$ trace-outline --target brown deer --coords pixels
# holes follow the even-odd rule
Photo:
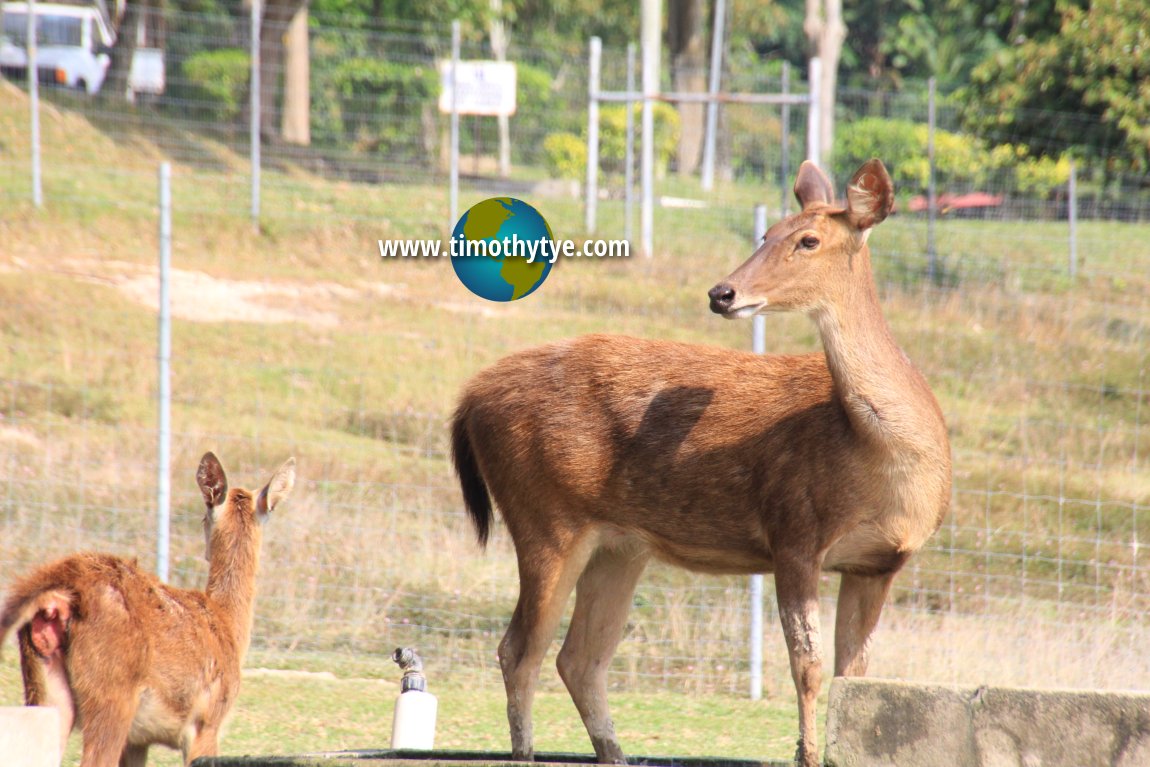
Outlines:
[[[772,572],[799,705],[798,763],[808,767],[818,764],[815,708],[824,662],[817,601],[820,571],[841,573],[835,634],[835,675],[865,674],[868,643],[895,574],[939,526],[950,500],[950,454],[944,418],[926,382],[896,343],[882,314],[871,272],[867,235],[892,209],[893,187],[882,162],[872,159],[855,172],[844,205],[835,205],[831,181],[811,162],[801,166],[794,190],[803,210],[773,225],[750,259],[709,292],[711,311],[732,319],[772,311],[805,311],[817,325],[826,355],[764,356],[696,345],[593,334],[511,355],[475,376],[464,389],[452,423],[453,460],[480,544],[488,539],[495,499],[516,549],[520,579],[519,601],[499,647],[514,759],[533,759],[531,708],[539,670],[573,587],[576,607],[556,663],[602,763],[625,763],[608,710],[605,680],[637,582],[651,556],[696,571],[733,574]]]
[[[14,583],[0,614],[0,642],[14,629],[18,632],[26,704],[55,706],[60,711],[63,742],[75,725],[83,731],[81,767],[144,767],[150,744],[161,744],[181,751],[186,765],[199,756],[217,755],[219,730],[238,695],[242,663],[250,642],[262,522],[290,493],[295,479],[295,459],[288,459],[259,493],[228,487],[225,471],[213,453],[204,454],[195,477],[208,509],[203,522],[210,570],[205,592],[171,588],[133,562],[105,554],[81,553],[47,564]]]

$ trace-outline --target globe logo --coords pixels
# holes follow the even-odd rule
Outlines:
[[[488,300],[502,302],[518,300],[534,292],[547,278],[555,261],[553,234],[546,220],[530,205],[516,198],[500,197],[487,199],[476,204],[463,214],[452,231],[451,262],[458,279],[473,293]]]

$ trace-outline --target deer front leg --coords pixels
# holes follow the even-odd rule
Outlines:
[[[817,589],[819,570],[816,562],[789,558],[777,562],[775,580],[780,617],[789,654],[791,670],[798,698],[800,736],[794,762],[801,767],[819,767],[816,715],[816,705],[822,678],[822,651]]]
[[[861,676],[866,674],[871,634],[876,626],[894,577],[893,573],[876,576],[864,576],[847,573],[842,574],[836,614],[835,643],[835,676]]]

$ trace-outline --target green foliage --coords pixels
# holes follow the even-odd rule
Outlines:
[[[543,142],[544,161],[550,174],[561,178],[582,179],[586,171],[587,159],[586,142],[576,134],[565,132],[559,132],[548,135]]]
[[[221,49],[199,52],[185,60],[182,66],[184,77],[193,87],[194,93],[191,97],[205,104],[215,119],[229,122],[239,117],[250,75],[250,60],[247,52],[239,49]]]
[[[988,148],[984,142],[972,136],[935,129],[935,156],[936,178],[939,185],[952,190],[981,188],[986,186],[1044,198],[1068,181],[1069,162],[1067,157],[1035,158],[1030,156],[1024,147],[1009,144]],[[852,123],[840,134],[834,157],[836,176],[847,176],[863,162],[872,157],[880,157],[886,163],[896,187],[903,194],[925,193],[929,180],[928,125],[909,121],[865,118]]]
[[[627,117],[626,107],[622,105],[610,105],[600,109],[600,167],[607,172],[625,172],[626,125]],[[656,172],[665,172],[677,149],[680,127],[678,112],[670,104],[658,103],[653,107],[655,160]],[[642,107],[638,104],[633,104],[633,127],[636,139],[635,147],[638,152]]]
[[[1098,156],[1142,171],[1150,167],[1150,38],[1150,5],[1119,0],[1093,0],[1088,11],[1067,3],[1060,4],[1061,26],[1059,34],[1003,50],[974,69],[972,84],[960,94],[968,107],[964,117],[967,127],[989,136],[998,136],[1022,145],[1033,155],[1055,155],[1069,146],[1084,154]]]
[[[428,155],[421,141],[434,131],[425,130],[425,122],[430,121],[432,106],[438,92],[438,76],[433,66],[396,63],[377,59],[356,57],[339,64],[333,76],[345,138],[361,150],[376,151],[393,156],[423,157]]]

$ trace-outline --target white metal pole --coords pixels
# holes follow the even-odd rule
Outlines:
[[[450,219],[448,228],[449,232],[453,230],[459,217],[459,161],[460,125],[458,107],[458,71],[460,58],[461,38],[461,30],[460,23],[457,19],[452,21],[452,57],[450,73],[451,89],[450,148],[449,168],[450,178]]]
[[[261,175],[261,140],[260,136],[261,106],[260,92],[261,88],[260,32],[262,9],[262,0],[251,0],[250,36],[251,40],[250,60],[251,64],[250,83],[250,138],[251,184],[251,218],[258,232],[261,203],[260,197]]]
[[[627,45],[626,76],[626,88],[628,96],[625,102],[626,113],[625,122],[626,129],[625,148],[625,206],[624,237],[628,242],[632,242],[633,232],[632,221],[633,217],[634,195],[634,122],[633,101],[631,97],[635,89],[636,47],[633,42]]]
[[[929,79],[928,100],[928,144],[927,148],[928,160],[927,250],[928,266],[928,280],[932,286],[937,283],[936,223],[937,215],[936,164],[935,144],[936,132],[936,81],[933,77]]]
[[[763,612],[764,578],[762,574],[755,574],[750,577],[749,593],[750,605],[750,659],[750,699],[759,700],[762,696],[763,658]],[[754,209],[754,247],[758,248],[767,230],[767,206],[758,204]],[[752,351],[757,354],[765,354],[765,317],[757,314],[753,319]]]
[[[817,164],[820,162],[821,147],[820,142],[821,111],[820,104],[820,97],[822,74],[822,62],[817,56],[809,60],[808,80],[810,101],[808,116],[807,159]]]
[[[789,164],[790,126],[791,111],[789,103],[784,103],[781,108],[781,160],[780,165],[781,213],[783,217],[789,215],[791,196],[788,189],[788,184],[790,177]],[[785,61],[782,65],[781,88],[782,94],[787,97],[790,93],[790,63]]]
[[[1077,173],[1075,160],[1071,158],[1069,162],[1068,197],[1069,252],[1069,273],[1071,278],[1076,277],[1078,268],[1077,219]]]
[[[34,0],[28,0],[27,5],[26,34],[26,47],[27,69],[30,105],[32,197],[35,207],[42,207],[43,202],[40,133],[40,117],[37,60],[38,56],[36,35],[35,6]]]
[[[156,573],[162,582],[167,582],[169,577],[170,523],[170,453],[171,431],[171,384],[170,380],[171,328],[169,286],[171,251],[171,168],[168,162],[160,164],[159,175],[160,217],[159,228],[159,327],[158,350],[158,402],[159,406],[157,488],[157,556]]]
[[[660,80],[661,13],[662,9],[662,0],[642,0],[641,34],[643,103],[641,121],[641,182],[642,190],[641,213],[641,250],[646,258],[653,257],[654,199],[654,101],[659,92]]]
[[[702,188],[706,191],[712,191],[714,183],[718,105],[717,96],[720,88],[723,63],[724,31],[726,13],[725,0],[715,0],[714,18],[709,80],[709,94],[711,98],[707,105],[705,142],[702,163]]]
[[[600,88],[602,47],[600,38],[596,36],[590,39],[589,78],[589,95],[585,205],[585,229],[590,235],[595,232],[596,227],[598,192],[599,148],[599,103],[598,96]]]

